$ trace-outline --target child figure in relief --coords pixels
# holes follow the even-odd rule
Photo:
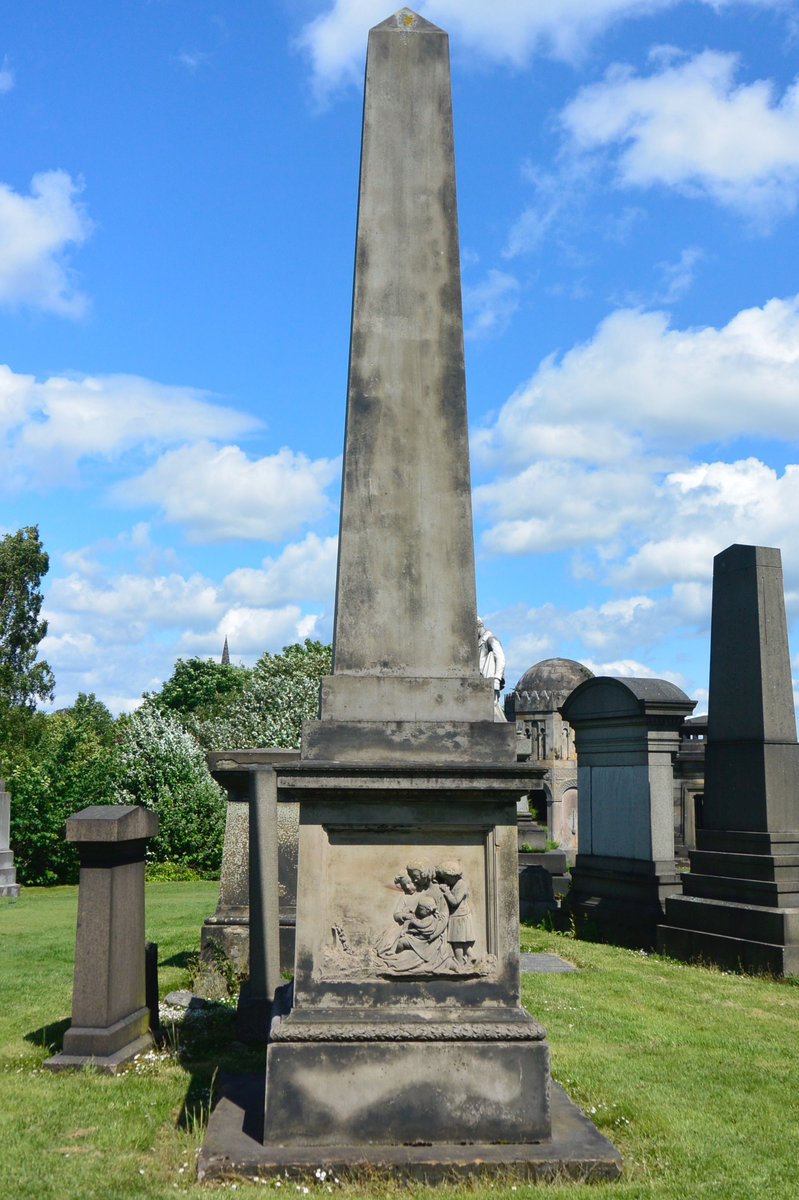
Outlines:
[[[462,865],[459,860],[452,859],[442,862],[436,869],[436,879],[441,892],[445,899],[450,913],[447,931],[447,938],[458,966],[465,966],[476,958],[474,951],[475,935],[469,899],[469,887],[464,877]]]

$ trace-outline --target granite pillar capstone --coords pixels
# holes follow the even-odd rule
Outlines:
[[[62,1052],[48,1059],[44,1065],[53,1071],[91,1065],[99,1071],[112,1073],[152,1045],[146,989],[144,911],[144,880],[146,844],[158,831],[158,817],[151,812],[136,806],[89,806],[67,820],[67,840],[78,846],[80,875],[71,1027],[65,1033]]]
[[[709,707],[701,827],[696,829],[696,850],[689,850],[690,872],[683,877],[683,895],[669,900],[657,943],[663,952],[680,959],[701,959],[729,968],[785,974],[799,973],[799,762],[780,550],[735,544],[714,558]]]
[[[678,688],[666,680],[598,677],[585,680],[572,692],[560,710],[574,731],[578,760],[579,841],[571,888],[564,902],[564,911],[581,928],[607,941],[643,948],[655,946],[657,925],[662,919],[666,897],[681,889],[675,866],[672,759],[679,749],[681,725],[696,705]]]
[[[548,1048],[544,1031],[520,1004],[516,807],[535,773],[515,763],[515,728],[494,721],[493,687],[479,672],[448,43],[446,33],[403,8],[369,34],[332,674],[322,683],[319,719],[304,725],[300,762],[276,768],[279,794],[296,798],[301,809],[294,992],[272,1019],[267,1054],[264,1144],[246,1161],[222,1137],[225,1115],[212,1119],[199,1167],[205,1178],[230,1166],[281,1170],[342,1157],[367,1169],[400,1162],[408,1144],[430,1143],[437,1158],[482,1163],[492,1143],[515,1144],[514,1163],[557,1162],[564,1173],[586,1170],[585,1151],[553,1135]],[[610,1175],[618,1171],[618,1155],[578,1113],[592,1145],[592,1168]]]
[[[0,778],[0,897],[16,898],[20,893],[20,887],[16,880],[16,872],[13,853],[10,847],[10,807],[11,799],[5,788],[5,781]]]

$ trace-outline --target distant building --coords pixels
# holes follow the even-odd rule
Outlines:
[[[559,709],[576,686],[594,675],[589,669],[574,660],[553,657],[535,664],[523,675],[512,692],[506,697],[505,710],[508,720],[516,722],[517,740],[517,759],[544,767],[546,772],[540,789],[530,793],[530,810],[539,823],[546,826],[548,836],[571,856],[577,852],[577,761],[572,730],[560,714]]]
[[[696,829],[702,827],[702,804],[704,797],[704,765],[708,717],[704,715],[687,719],[682,726],[680,748],[673,762],[674,780],[674,805],[675,849],[678,856],[684,856],[688,849],[696,849]]]
[[[227,637],[225,637],[223,649],[221,659],[221,665],[230,665],[230,657],[229,652],[228,641]]]

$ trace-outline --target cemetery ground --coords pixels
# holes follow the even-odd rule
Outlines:
[[[0,901],[0,1148],[0,1199],[202,1196],[235,1188],[237,1195],[386,1196],[395,1192],[446,1197],[483,1194],[515,1200],[526,1191],[557,1199],[588,1186],[587,1196],[673,1200],[795,1196],[799,1111],[795,1100],[799,1063],[799,987],[797,981],[737,976],[523,927],[523,950],[557,952],[580,968],[579,973],[523,976],[525,1004],[548,1027],[555,1077],[621,1151],[625,1161],[623,1180],[612,1184],[530,1186],[501,1180],[428,1189],[330,1179],[254,1183],[246,1180],[199,1186],[194,1174],[216,1068],[251,1069],[263,1061],[263,1050],[232,1043],[232,1006],[216,1005],[168,1029],[167,1045],[116,1078],[85,1071],[54,1075],[42,1069],[43,1060],[58,1047],[69,1018],[77,888],[24,889],[19,901]],[[217,885],[211,882],[147,884],[147,934],[159,944],[161,995],[187,984],[203,918],[215,908]]]

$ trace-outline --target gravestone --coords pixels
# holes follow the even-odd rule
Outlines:
[[[319,719],[304,726],[300,763],[277,768],[279,789],[300,801],[300,837],[295,976],[284,1014],[273,1017],[267,1054],[264,1143],[245,1152],[228,1105],[213,1114],[199,1164],[202,1177],[234,1169],[281,1170],[337,1161],[388,1170],[408,1169],[420,1142],[430,1147],[428,1175],[494,1162],[532,1173],[556,1162],[563,1172],[618,1173],[618,1154],[571,1105],[580,1138],[571,1141],[560,1117],[565,1096],[551,1083],[545,1032],[520,1004],[516,807],[532,772],[515,764],[515,728],[494,720],[493,684],[479,675],[448,47],[446,33],[404,8],[369,34],[332,675],[322,682]]]
[[[62,1052],[45,1061],[44,1066],[55,1071],[91,1065],[98,1071],[113,1073],[152,1045],[146,987],[144,917],[144,876],[146,842],[158,833],[158,816],[138,806],[91,806],[68,818],[66,839],[78,846],[80,875],[71,1027],[65,1033]]]
[[[799,973],[799,762],[780,550],[735,544],[714,558],[709,705],[701,827],[696,829],[696,850],[689,850],[690,872],[683,877],[683,895],[669,899],[658,943],[661,951],[679,959],[702,959],[728,968],[789,974]]]
[[[276,923],[257,926],[258,951],[254,971],[259,980],[263,974],[267,940],[270,955],[277,949],[280,971],[293,969],[296,904],[298,817],[297,803],[282,803],[271,813],[268,826],[260,825],[265,854],[271,845],[277,860],[264,861],[262,874],[256,879],[252,871],[251,831],[257,818],[257,795],[252,774],[261,770],[269,772],[279,763],[297,760],[300,752],[285,747],[212,752],[207,757],[210,772],[227,793],[226,819],[220,877],[220,891],[216,911],[204,920],[201,935],[201,966],[195,985],[196,993],[207,998],[220,998],[228,993],[225,964],[229,963],[238,977],[252,980],[251,947],[251,887],[255,887],[260,903],[264,889],[275,898],[259,911],[271,913]],[[261,983],[255,983],[255,994],[261,999]]]
[[[5,788],[5,781],[0,778],[0,897],[16,898],[20,893],[20,887],[16,880],[16,872],[13,853],[10,847],[10,807],[11,799]]]
[[[563,907],[579,926],[604,940],[647,949],[655,945],[657,925],[662,920],[666,896],[681,889],[675,866],[672,759],[679,749],[681,724],[696,705],[681,690],[666,680],[598,677],[585,680],[570,695],[560,710],[574,731],[578,760],[579,845],[570,890]]]

